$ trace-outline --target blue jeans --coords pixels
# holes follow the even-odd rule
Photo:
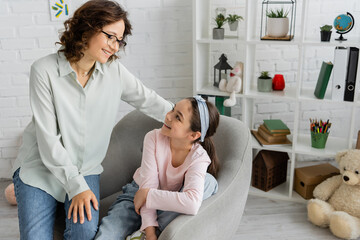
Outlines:
[[[38,188],[30,186],[22,182],[19,176],[20,168],[13,174],[13,180],[15,188],[15,193],[18,205],[18,213],[20,233],[20,240],[53,240],[54,225],[56,217],[56,210],[59,202],[46,192]],[[86,216],[84,224],[80,224],[79,221],[75,224],[72,219],[66,219],[66,228],[64,234],[64,239],[89,240],[94,238],[96,233],[99,220],[99,212],[95,210],[92,205],[91,215],[92,213],[92,220],[88,221]],[[92,175],[90,176],[85,176],[85,180],[99,202],[99,175]],[[66,217],[71,204],[67,196],[64,203],[65,213]]]
[[[98,232],[95,239],[98,240],[102,240],[117,239],[124,240],[127,236],[140,229],[141,225],[141,216],[136,213],[135,210],[133,201],[135,195],[139,188],[139,187],[133,180],[132,183],[127,184],[122,188],[123,194],[119,195],[116,201],[112,205],[109,209],[107,216],[102,219]],[[168,224],[180,214],[176,212],[164,211],[158,210],[157,212],[159,228],[160,231],[163,231]],[[211,175],[207,173],[205,180],[205,185],[203,198],[204,200],[208,198],[217,192],[218,186],[216,179]]]

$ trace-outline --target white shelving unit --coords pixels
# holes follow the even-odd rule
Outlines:
[[[260,150],[264,149],[278,151],[287,152],[290,158],[288,166],[288,177],[285,183],[267,192],[262,191],[251,187],[250,193],[256,195],[279,199],[298,201],[305,201],[293,189],[294,170],[299,155],[307,155],[317,157],[334,157],[338,151],[355,146],[357,134],[360,127],[354,122],[360,117],[360,106],[359,95],[360,84],[356,84],[355,102],[333,102],[328,94],[323,100],[316,99],[313,94],[314,88],[303,87],[303,73],[305,61],[306,50],[313,47],[322,48],[335,48],[335,46],[360,47],[359,39],[342,42],[334,41],[324,43],[319,41],[306,39],[305,34],[307,23],[310,0],[296,1],[296,24],[295,38],[291,41],[260,41],[260,32],[261,0],[238,0],[234,1],[244,9],[244,22],[243,28],[239,30],[237,38],[226,38],[222,40],[212,40],[212,34],[214,10],[219,4],[213,5],[215,0],[193,0],[193,74],[194,78],[193,84],[194,94],[199,94],[213,96],[229,96],[229,93],[219,91],[219,89],[213,86],[213,66],[217,63],[212,60],[214,51],[222,46],[237,46],[232,50],[240,54],[242,59],[236,59],[244,62],[243,85],[243,92],[236,95],[240,103],[242,120],[250,129],[254,129],[254,102],[258,100],[281,101],[291,102],[294,106],[293,127],[290,137],[293,144],[289,146],[279,147],[262,147],[252,135],[253,150]],[[298,53],[298,62],[295,83],[287,85],[284,91],[275,91],[267,93],[257,92],[256,55],[256,48],[268,45],[295,48]],[[306,134],[300,131],[301,104],[338,104],[347,108],[351,119],[347,119],[348,124],[346,137],[335,137],[330,135],[325,149],[320,150],[310,147],[310,132]],[[358,66],[357,79],[360,79],[360,66]],[[332,125],[332,128],[341,127]],[[331,87],[330,82],[327,93]]]

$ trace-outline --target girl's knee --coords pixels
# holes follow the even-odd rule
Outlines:
[[[218,184],[216,179],[211,174],[207,173],[206,174],[205,179],[204,194],[203,198],[204,200],[213,195],[218,191]]]

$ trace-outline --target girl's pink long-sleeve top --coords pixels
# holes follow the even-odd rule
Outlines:
[[[144,141],[142,161],[141,165],[136,171],[133,177],[140,188],[150,188],[147,196],[146,203],[140,210],[142,220],[141,231],[150,226],[158,226],[156,210],[170,211],[193,215],[197,214],[202,202],[204,187],[205,176],[209,165],[211,161],[205,149],[198,143],[193,144],[192,148],[188,154],[183,164],[175,168],[171,163],[172,157],[170,146],[170,138],[161,134],[159,129],[155,129],[146,134]],[[183,192],[179,191],[183,185]]]

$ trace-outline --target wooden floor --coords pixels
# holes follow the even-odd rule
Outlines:
[[[299,203],[276,200],[252,196],[249,196],[246,206],[244,215],[235,235],[231,240],[265,240],[272,240],[270,239],[283,240],[287,239],[292,240],[326,240],[339,239],[332,235],[329,229],[318,228],[307,221],[306,214],[306,205]],[[17,217],[17,208],[8,204],[4,196],[4,190],[10,181],[0,181],[0,240],[12,240],[19,239],[19,231]],[[218,239],[225,240],[227,239]]]

